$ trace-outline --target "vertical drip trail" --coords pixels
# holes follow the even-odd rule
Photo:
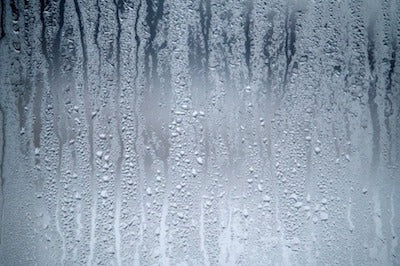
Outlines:
[[[64,233],[63,235],[62,222],[60,225],[60,202],[62,198],[63,192],[62,190],[61,179],[62,178],[61,171],[63,152],[62,148],[63,149],[61,141],[59,134],[58,133],[58,138],[60,143],[59,146],[59,152],[57,168],[57,195],[56,212],[55,216],[56,228],[59,235],[61,239],[62,247],[61,245],[62,252],[61,261],[61,265],[64,265],[66,257],[66,243]]]
[[[168,251],[167,242],[167,219],[168,215],[169,205],[168,195],[165,195],[163,201],[162,205],[162,209],[160,225],[160,235],[159,239],[160,245],[160,250],[162,258],[163,264],[165,265],[169,265]],[[168,162],[164,162],[165,175],[166,179],[169,179]],[[166,189],[168,190],[170,187],[170,182],[167,181]]]
[[[296,23],[294,11],[290,11],[293,13],[289,13],[289,6],[287,6],[285,18],[285,51],[286,63],[283,81],[283,84],[286,88],[288,81],[289,70],[292,60],[292,59],[295,53],[295,48],[296,34],[295,30]]]
[[[88,263],[89,265],[93,265],[93,261],[95,252],[96,236],[96,227],[97,207],[98,202],[97,195],[97,190],[96,183],[93,172],[94,170],[94,166],[92,163],[92,168],[91,181],[92,199],[91,214],[90,235],[89,254]]]
[[[368,91],[368,103],[370,111],[370,114],[372,126],[372,154],[371,169],[371,173],[375,173],[379,164],[380,150],[380,126],[378,112],[378,106],[376,102],[377,91],[376,90],[375,83],[371,83],[369,88]]]
[[[389,73],[388,73],[386,89],[385,94],[385,111],[384,113],[385,117],[384,121],[387,134],[388,138],[389,148],[389,163],[392,164],[392,150],[393,144],[392,129],[390,125],[390,117],[393,116],[394,110],[392,109],[394,109],[393,105],[395,105],[392,100],[393,96],[393,80],[395,72],[396,61],[397,49],[397,45],[394,37],[392,42],[391,47],[392,50],[391,55],[389,62]]]
[[[157,27],[159,22],[162,18],[164,9],[165,0],[157,0],[157,8],[154,12],[153,6],[153,2],[150,0],[146,0],[147,8],[147,12],[146,21],[149,28],[149,32],[150,36],[148,37],[148,41],[145,47],[145,72],[147,76],[147,80],[149,83],[152,78],[152,82],[155,86],[159,86],[158,74],[157,65],[157,47],[155,47],[155,41],[157,33]],[[150,67],[150,62],[152,64]]]
[[[60,60],[61,54],[61,40],[65,17],[65,8],[66,0],[61,0],[59,4],[59,15],[58,28],[52,49],[52,54],[53,58],[52,63],[49,67],[50,72],[51,71],[52,75],[51,75],[53,86],[52,90],[56,89],[53,87],[57,86],[57,83],[60,82],[60,68],[61,64]]]
[[[87,46],[84,22],[85,20],[80,7],[78,0],[74,0],[74,6],[76,14],[78,19],[79,33],[80,44],[82,51],[83,85],[84,94],[85,118],[87,122],[88,126],[89,157],[90,171],[90,178],[92,194],[91,219],[90,241],[89,248],[89,262],[91,263],[93,258],[94,248],[96,239],[95,236],[96,221],[97,211],[97,196],[96,192],[94,170],[95,172],[94,157],[94,150],[93,115],[92,102],[91,100],[90,89],[88,81],[88,57]],[[95,42],[98,40],[96,35]]]
[[[56,212],[55,217],[56,221],[56,228],[61,240],[62,245],[61,246],[62,254],[61,259],[61,263],[63,266],[66,258],[66,243],[65,238],[62,227],[60,223],[60,201],[62,200],[63,192],[61,169],[62,163],[64,138],[63,137],[64,133],[64,129],[59,122],[62,121],[61,113],[60,109],[63,108],[60,106],[61,98],[61,94],[59,85],[62,81],[60,67],[61,69],[61,63],[60,59],[61,55],[61,41],[62,33],[64,25],[65,6],[66,0],[61,0],[59,4],[59,15],[58,28],[52,49],[52,58],[51,62],[49,66],[50,78],[50,83],[55,102],[55,122],[54,120],[55,127],[54,129],[59,143],[58,146],[58,160],[56,174],[57,172],[57,193]]]
[[[115,219],[114,223],[116,252],[117,264],[121,266],[121,238],[120,227],[121,205],[121,172],[122,162],[124,154],[124,147],[123,138],[121,130],[121,107],[120,109],[121,102],[126,102],[121,100],[121,72],[120,68],[121,56],[120,58],[121,50],[121,28],[120,13],[123,7],[123,2],[119,0],[114,2],[116,9],[117,33],[116,42],[117,46],[116,59],[117,60],[116,69],[117,88],[115,100],[117,130],[118,134],[118,142],[120,151],[119,156],[117,160],[116,171],[116,185],[116,202]]]
[[[138,199],[139,199],[138,206],[140,206],[140,211],[137,207],[137,217],[140,217],[141,222],[145,220],[144,213],[142,193],[143,191],[143,186],[140,174],[141,174],[140,160],[141,160],[138,147],[139,147],[139,130],[141,129],[140,124],[140,107],[141,101],[139,101],[139,97],[142,95],[141,84],[138,84],[139,73],[139,53],[141,45],[141,39],[138,33],[138,29],[141,9],[143,0],[139,0],[139,4],[137,5],[135,22],[134,25],[136,47],[135,52],[135,72],[133,80],[134,92],[134,99],[133,103],[134,107],[134,134],[136,134],[136,138],[133,142],[133,147],[134,155],[138,168],[136,172],[138,175],[138,184],[137,193],[139,194]],[[135,247],[134,265],[141,265],[140,250],[143,245],[143,233],[142,222],[138,226],[139,230],[137,237],[139,240]]]
[[[79,5],[78,0],[74,0],[75,11],[77,15],[78,19],[79,31],[80,37],[80,41],[82,52],[83,75],[84,87],[85,92],[89,91],[88,90],[88,66],[87,49],[85,39],[85,32],[81,10]]]
[[[46,6],[46,0],[40,0],[40,12],[41,30],[41,36],[40,34],[41,40],[41,49],[46,61],[50,68],[50,63],[48,54],[48,50],[46,38],[46,23],[44,15]]]
[[[200,201],[200,215],[199,220],[200,224],[199,229],[200,245],[203,258],[204,262],[205,265],[210,266],[210,262],[207,250],[206,243],[204,223],[205,218],[204,215],[204,206],[205,204],[203,198],[201,198]]]
[[[201,10],[200,14],[201,30],[203,36],[205,55],[205,64],[204,68],[205,72],[205,78],[207,81],[208,77],[209,58],[210,56],[209,45],[211,21],[211,13],[212,15],[211,8],[211,0],[203,0],[201,2],[205,1],[205,12],[203,12],[203,9],[199,9]]]
[[[94,176],[95,167],[94,164],[94,144],[92,103],[91,100],[90,89],[88,81],[88,51],[85,33],[84,18],[78,0],[74,0],[74,6],[78,21],[80,45],[82,50],[82,57],[83,79],[83,94],[84,100],[85,118],[87,123],[88,131],[89,155],[90,189],[95,193],[92,193],[91,219],[90,230],[89,254],[88,259],[90,263],[92,262],[95,243],[95,230],[96,226],[97,206],[97,196],[94,181],[95,183]],[[96,45],[97,43],[97,35],[95,38]]]
[[[391,257],[392,255],[391,261],[395,264],[396,253],[396,249],[399,243],[398,238],[398,232],[396,232],[395,225],[395,221],[397,214],[396,216],[395,200],[394,200],[396,189],[397,188],[393,187],[391,192],[390,199],[390,212],[391,214],[389,222],[390,226],[391,236],[392,234],[391,247]]]
[[[136,14],[135,22],[134,27],[135,39],[136,43],[135,58],[135,74],[133,83],[135,87],[136,85],[137,87],[137,80],[139,73],[139,68],[138,70],[139,62],[139,54],[140,42],[140,38],[138,32],[138,26],[140,10],[142,5],[142,0],[139,0],[139,3],[137,7]],[[139,90],[138,89],[136,86],[135,91]],[[135,101],[137,97],[135,95]]]
[[[95,163],[94,159],[95,155],[94,146],[94,119],[96,115],[96,111],[91,108],[91,107],[94,102],[89,101],[91,94],[89,91],[89,86],[85,90],[85,105],[86,119],[88,122],[88,137],[90,152],[89,156],[90,166],[90,180],[91,202],[91,208],[90,231],[90,239],[88,260],[88,264],[91,265],[93,264],[96,242],[96,228],[97,208],[98,202],[97,189],[95,175]],[[100,0],[96,0],[97,16],[95,24],[95,28],[93,37],[94,39],[94,43],[97,49],[98,53],[97,53],[99,61],[97,67],[97,76],[100,82],[101,80],[101,62],[102,64],[100,48],[98,41],[100,32],[99,32],[101,13],[100,4]],[[95,90],[92,90],[92,93],[95,93]],[[98,89],[101,87],[100,83]]]
[[[0,150],[0,213],[1,217],[0,218],[0,244],[4,243],[3,242],[3,238],[4,218],[4,208],[5,204],[4,185],[5,180],[4,175],[4,160],[5,154],[6,136],[5,132],[6,130],[5,113],[2,106],[0,104],[0,120],[1,124],[0,133],[1,137]]]
[[[250,63],[251,55],[252,38],[251,35],[251,23],[252,25],[251,19],[251,15],[253,8],[253,4],[250,0],[247,4],[246,8],[245,23],[244,29],[245,39],[245,59],[248,70],[249,81],[251,82],[252,78],[251,61]]]
[[[379,164],[380,154],[380,124],[378,111],[377,96],[377,84],[378,78],[375,72],[376,65],[375,44],[374,35],[375,37],[375,21],[370,21],[367,30],[368,41],[367,46],[367,54],[369,66],[370,74],[371,78],[370,79],[368,91],[368,104],[369,106],[373,132],[372,133],[372,150],[371,173],[373,176],[376,172]]]

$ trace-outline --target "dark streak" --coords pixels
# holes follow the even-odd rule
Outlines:
[[[228,62],[228,58],[229,57],[225,56],[223,58],[224,67],[224,71],[226,82],[227,84],[231,84],[231,72],[229,68]],[[227,44],[228,45],[229,53],[232,54],[232,50],[231,45],[230,47],[231,42],[228,37],[225,31],[222,35],[223,37],[223,43]],[[223,50],[223,48],[220,49]]]
[[[61,47],[61,37],[62,31],[64,24],[65,3],[66,0],[61,0],[60,2],[59,13],[60,17],[59,18],[59,26],[53,46],[53,62],[51,66],[50,65],[50,70],[52,73],[51,77],[52,75],[53,82],[55,82],[56,76],[60,74],[60,59],[61,55],[60,51]]]
[[[118,90],[120,90],[120,61],[121,45],[120,41],[121,37],[121,32],[120,9],[123,5],[123,2],[120,0],[117,1],[119,2],[114,1],[114,3],[116,7],[116,15],[117,27],[116,46],[116,56],[117,70],[116,68],[117,74],[117,82]]]
[[[200,19],[201,31],[203,38],[204,46],[204,50],[205,64],[204,69],[206,77],[207,78],[208,71],[209,55],[209,35],[211,20],[211,7],[210,0],[201,0],[200,3]],[[203,4],[205,7],[204,6],[205,12],[203,9]]]
[[[386,89],[387,92],[391,92],[392,88],[393,79],[393,75],[395,70],[396,60],[396,52],[397,48],[395,44],[393,44],[392,47],[393,47],[392,50],[390,62],[388,77],[388,83]]]
[[[369,106],[372,125],[372,142],[373,140],[372,152],[371,173],[374,173],[379,163],[380,143],[380,127],[378,111],[378,106],[375,101],[377,94],[377,87],[376,89],[378,77],[374,72],[375,66],[375,58],[374,51],[375,47],[374,38],[374,24],[371,22],[368,26],[367,32],[368,36],[368,46],[367,44],[368,61],[371,74],[371,78],[368,91],[368,102]]]
[[[1,12],[0,15],[0,40],[2,40],[5,36],[5,4],[4,0],[1,0],[0,3]]]
[[[138,34],[138,27],[139,15],[142,3],[142,0],[140,0],[136,11],[136,15],[134,27],[135,37],[136,44],[135,59],[135,73],[134,84],[136,85],[137,80],[138,76],[138,70],[139,52],[140,42],[140,38]]]
[[[370,23],[367,30],[368,36],[368,43],[367,47],[368,61],[371,74],[373,74],[375,67],[375,60],[374,51],[375,47],[374,38],[374,27],[373,23]]]
[[[392,150],[392,137],[389,118],[393,113],[393,104],[391,98],[392,93],[393,77],[394,72],[396,63],[396,56],[397,46],[395,42],[393,40],[392,45],[392,49],[391,58],[389,62],[389,65],[388,80],[385,92],[385,105],[384,114],[385,118],[384,121],[388,137],[389,149],[390,152]],[[392,159],[392,154],[391,152],[388,153],[388,157],[389,163],[390,163]]]
[[[18,21],[19,17],[19,11],[17,5],[14,0],[12,0],[11,2],[10,0],[10,5],[13,17],[14,16],[16,17],[12,19],[15,21]]]
[[[267,16],[270,26],[266,32],[264,37],[263,48],[263,54],[265,57],[267,70],[267,74],[265,78],[265,84],[266,90],[265,90],[268,95],[268,97],[271,97],[272,91],[273,70],[272,67],[276,60],[276,53],[274,57],[270,52],[270,49],[273,43],[274,25],[274,18],[276,14],[275,12],[270,12]],[[270,157],[271,153],[270,145],[267,145],[267,152]]]
[[[196,30],[192,28],[194,27],[189,27],[188,42],[189,49],[188,53],[189,53],[188,57],[191,74],[193,80],[197,80],[202,72],[202,67],[203,69],[202,62],[202,50],[201,45],[199,45],[200,41],[197,35],[196,34]]]
[[[117,110],[117,129],[119,136],[119,144],[121,149],[120,156],[117,160],[117,175],[119,175],[121,171],[121,164],[123,156],[123,143],[121,129],[120,106],[121,87],[120,80],[121,79],[120,74],[120,70],[121,60],[120,56],[121,52],[121,41],[120,43],[121,35],[121,30],[120,11],[124,3],[120,0],[118,2],[114,1],[116,8],[117,31],[116,44],[116,59],[117,63],[116,68],[116,72],[117,78],[116,76],[117,84],[116,102]]]
[[[251,56],[251,34],[250,30],[251,24],[251,13],[253,9],[253,5],[251,0],[247,4],[246,11],[246,15],[244,28],[245,38],[245,59],[248,70],[249,79],[251,80],[252,78],[251,64],[250,60]]]
[[[163,15],[164,1],[166,0],[158,0],[157,7],[156,11],[153,10],[153,1],[149,0],[146,0],[147,6],[147,12],[146,21],[149,27],[149,34],[150,32],[149,40],[145,48],[145,70],[147,77],[148,82],[150,77],[149,75],[150,71],[149,61],[151,56],[152,70],[151,76],[153,81],[156,85],[159,83],[157,69],[157,47],[154,47],[153,42],[156,36],[157,26]]]
[[[100,7],[99,0],[96,0],[97,17],[95,27],[94,37],[94,41],[98,49],[99,50],[100,50],[98,40],[99,33],[100,21],[100,16],[101,12]],[[99,56],[100,58],[100,55]]]
[[[271,27],[267,32],[264,38],[264,46],[263,53],[265,57],[267,60],[266,67],[267,65],[267,87],[270,89],[272,81],[272,73],[273,75],[272,68],[272,56],[270,55],[269,48],[272,44],[273,27]]]
[[[380,130],[378,112],[378,106],[375,100],[377,94],[376,89],[376,80],[378,79],[374,79],[374,80],[370,82],[370,84],[368,92],[368,103],[369,105],[372,124],[373,134],[372,138],[373,142],[372,153],[372,163],[371,161],[372,172],[375,172],[377,166],[379,162],[380,142]]]
[[[46,24],[44,16],[45,9],[47,5],[47,1],[45,0],[40,0],[40,18],[42,26],[41,33],[41,39],[42,52],[45,57],[46,60],[48,64],[49,63],[49,59],[48,54],[46,37],[45,36],[46,28]]]
[[[286,86],[289,72],[289,68],[292,61],[293,55],[294,55],[296,51],[295,47],[296,35],[295,29],[296,25],[296,21],[295,14],[293,11],[289,16],[289,8],[287,8],[285,23],[285,49],[286,63],[286,67],[284,75],[284,79],[283,83],[285,87]]]
[[[84,87],[86,91],[88,88],[88,79],[87,54],[87,49],[85,41],[85,37],[84,28],[82,20],[82,16],[80,8],[77,0],[74,0],[75,10],[77,14],[78,18],[79,29],[81,45],[82,49],[83,69]]]
[[[126,10],[125,9],[124,0],[117,0],[119,1],[114,1],[115,6],[116,4],[117,11],[115,12],[119,13],[117,16],[119,21],[120,13],[122,13]]]

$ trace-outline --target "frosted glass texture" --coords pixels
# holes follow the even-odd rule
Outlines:
[[[396,0],[59,0],[22,1],[0,0],[0,265],[363,265],[400,265],[400,2]]]

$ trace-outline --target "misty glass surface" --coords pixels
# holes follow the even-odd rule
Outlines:
[[[0,265],[319,265],[400,265],[400,2],[396,0],[48,0],[33,1],[0,0]]]

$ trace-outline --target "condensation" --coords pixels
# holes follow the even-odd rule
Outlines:
[[[400,2],[396,0],[116,0],[46,0],[34,1],[0,0],[0,265],[400,265]]]

